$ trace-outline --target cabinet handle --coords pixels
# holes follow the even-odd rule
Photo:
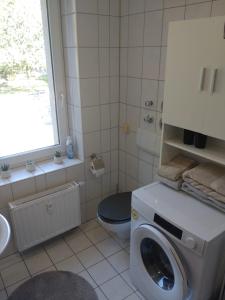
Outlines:
[[[217,74],[217,69],[213,69],[212,77],[211,80],[210,89],[210,93],[212,96],[215,90],[215,86]]]
[[[204,66],[201,70],[200,74],[199,89],[200,92],[203,91],[204,82],[206,69]]]

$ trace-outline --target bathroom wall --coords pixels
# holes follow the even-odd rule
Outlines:
[[[163,99],[167,42],[168,22],[178,20],[189,19],[221,15],[225,15],[225,0],[219,0],[212,1],[196,0],[121,0],[120,54],[120,111],[119,156],[119,185],[121,191],[131,190],[137,187],[151,182],[154,178],[158,164],[158,157],[146,153],[138,149],[136,145],[136,134],[138,127],[144,128],[160,135],[161,131],[160,126],[161,114],[163,106]],[[123,125],[126,121],[130,125],[130,134],[124,134]],[[143,120],[148,115],[153,118],[153,122],[149,124]],[[151,105],[146,107],[146,103]]]
[[[111,193],[115,193],[117,189],[118,179],[118,135],[119,113],[119,46],[120,0],[61,0],[62,26],[65,61],[68,105],[69,123],[70,133],[76,143],[76,148],[79,158],[84,159],[85,177],[85,201],[82,207],[82,214],[88,219],[92,218],[96,216],[96,208],[100,200]],[[94,178],[89,171],[90,154],[95,153],[102,156],[105,162],[106,172],[104,176],[100,178]]]

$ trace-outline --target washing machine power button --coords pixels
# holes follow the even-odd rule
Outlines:
[[[193,249],[197,248],[196,247],[196,243],[195,239],[191,237],[187,237],[185,240],[185,244],[188,248]]]

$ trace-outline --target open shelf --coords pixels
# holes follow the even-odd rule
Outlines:
[[[170,139],[164,140],[164,144],[171,146],[177,149],[179,149],[192,154],[200,157],[214,162],[225,166],[225,148],[215,143],[216,144],[208,144],[205,149],[199,149],[191,145],[189,145],[183,144],[183,141],[178,138],[172,138]]]

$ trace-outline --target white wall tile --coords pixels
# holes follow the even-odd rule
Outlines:
[[[142,82],[142,94],[141,103],[142,107],[148,108],[152,110],[156,110],[157,108],[157,98],[158,86],[158,82],[155,80],[151,80],[143,79]],[[150,103],[150,107],[149,105]]]
[[[76,47],[77,45],[77,29],[76,16],[75,14],[71,14],[62,17],[62,22],[63,40],[63,46],[66,47]]]
[[[85,153],[85,157],[89,157],[92,153],[96,153],[97,154],[101,152],[101,145],[100,134],[100,130],[99,132],[95,132],[89,133],[84,134],[84,141]]]
[[[144,41],[144,45],[147,46],[160,46],[161,44],[162,25],[163,19],[163,12],[161,11],[156,11],[152,12],[146,13],[145,18],[145,22]]]
[[[141,78],[142,74],[142,68],[143,52],[143,48],[141,47],[133,47],[128,49],[128,76],[139,78]]]
[[[119,47],[119,17],[116,17],[110,16],[110,47]]]
[[[146,0],[145,7],[146,11],[158,10],[163,9],[163,0]]]
[[[141,109],[140,126],[142,128],[148,130],[152,132],[155,132],[156,128],[156,112],[145,109]],[[152,118],[152,120],[153,121],[149,122],[145,120],[149,118]]]
[[[186,5],[198,3],[210,1],[211,0],[186,0]]]
[[[98,16],[96,15],[82,14],[77,14],[77,25],[78,35],[77,33],[78,45],[80,47],[97,47],[98,45]]]
[[[166,9],[164,11],[163,28],[163,31],[162,44],[166,46],[167,45],[168,31],[169,22],[173,21],[182,20],[184,19],[185,7],[176,7],[178,8],[174,8]]]
[[[81,104],[83,106],[89,106],[98,105],[99,103],[99,79],[97,78],[91,78],[87,79],[80,79],[80,86]]]
[[[98,0],[98,2],[99,14],[108,15],[109,15],[109,11],[110,3],[109,5],[110,0]]]
[[[129,14],[132,14],[144,12],[145,5],[145,1],[143,0],[129,0]]]
[[[143,38],[144,20],[144,14],[137,14],[129,16],[129,46],[132,47],[142,46],[143,44]]]
[[[13,195],[14,200],[25,197],[26,196],[33,194],[36,192],[35,183],[34,178],[31,178],[27,179],[15,182],[11,184]]]
[[[213,1],[212,6],[212,16],[224,16],[225,14],[225,1],[223,0],[216,0],[218,1]]]
[[[128,78],[128,86],[127,99],[127,103],[132,105],[139,106],[140,106],[141,98],[141,79],[132,78]]]
[[[111,77],[110,80],[110,100],[111,104],[113,102],[119,102],[119,77]]]
[[[79,63],[80,77],[82,78],[97,77],[98,75],[98,49],[96,48],[79,48]]]
[[[164,81],[159,81],[158,97],[157,104],[157,111],[162,112],[163,108],[164,94]]]
[[[120,29],[120,47],[127,47],[128,45],[128,16],[125,16],[121,18]]]
[[[143,78],[150,79],[158,79],[159,75],[160,56],[160,48],[158,47],[146,47],[144,48],[143,65]]]
[[[110,76],[119,76],[119,60],[120,62],[119,53],[120,53],[119,48],[110,48]]]
[[[121,16],[128,15],[128,11],[129,5],[128,6],[129,0],[121,0]]]
[[[86,13],[90,13],[97,14],[98,12],[98,0],[76,0],[76,8],[77,12]]]
[[[191,19],[200,18],[209,17],[211,13],[211,2],[205,2],[207,3],[203,3],[194,5],[190,5],[186,7],[185,14],[185,19]]]
[[[82,112],[82,116],[83,130],[85,133],[88,132],[96,131],[100,130],[100,110],[99,106],[92,106],[94,107],[89,107],[83,108]]]
[[[65,72],[68,77],[78,78],[78,66],[77,53],[77,49],[75,48],[64,48],[65,62]]]
[[[118,127],[119,119],[119,103],[112,103],[114,104],[110,104],[110,120],[111,128],[114,127]]]
[[[109,129],[110,127],[110,105],[108,104],[106,105],[102,105],[100,106],[101,116],[101,129]]]
[[[91,201],[89,200],[93,199],[97,198],[101,196],[101,178],[94,178],[94,176],[92,180],[88,180],[87,183],[87,201]]]
[[[145,163],[147,162],[139,161],[139,165],[138,178],[140,183],[144,185],[151,183],[153,180],[153,166],[150,164]]]
[[[120,76],[127,76],[128,72],[128,58],[127,60],[128,53],[128,49],[126,48],[120,48]]]
[[[110,78],[108,77],[103,77],[105,78],[100,78],[100,102],[101,104],[105,104],[110,102]]]
[[[99,48],[99,69],[100,75],[101,77],[108,76],[109,76],[109,70],[110,56],[110,52],[109,48]]]
[[[66,78],[66,85],[67,97],[68,103],[73,105],[80,106],[81,106],[80,95],[80,89],[79,80],[74,78]]]
[[[13,201],[13,196],[11,188],[11,185],[10,184],[6,184],[6,185],[0,187],[0,208],[6,207],[8,203],[8,202]]]
[[[111,148],[110,141],[110,129],[106,129],[108,130],[102,130],[101,133],[101,151],[104,152],[110,151],[110,146]]]
[[[115,151],[111,151],[111,168],[110,166],[111,171],[115,171],[118,170],[119,155],[118,150],[113,150]]]
[[[106,152],[101,154],[103,160],[105,164],[105,173],[111,173],[109,172],[113,170],[111,170],[110,161],[111,159],[110,152]]]
[[[110,131],[110,136],[111,150],[118,149],[118,141],[119,143],[118,135],[119,131],[118,133],[118,128],[116,127],[117,128],[112,128]]]
[[[127,135],[126,142],[126,146],[125,148],[126,152],[127,152],[135,156],[139,155],[138,154],[138,148],[136,142],[136,132],[131,132]]]
[[[120,103],[119,112],[120,114],[119,115],[120,119],[119,117],[119,123],[120,127],[123,126],[123,125],[126,121],[126,105],[122,103]]]
[[[161,49],[161,53],[160,68],[160,72],[159,79],[161,80],[165,80],[165,75],[166,61],[167,47],[162,47]]]
[[[180,6],[184,6],[185,4],[185,0],[164,0],[164,8],[168,8]]]
[[[110,27],[110,20],[109,16],[99,16],[99,47],[109,47],[110,37],[109,33]]]
[[[127,154],[126,157],[126,173],[130,176],[135,179],[138,179],[138,158],[135,157],[131,155]]]
[[[120,0],[110,0],[110,15],[115,16],[120,16]]]
[[[129,125],[130,129],[131,130],[136,132],[139,126],[140,110],[140,108],[139,107],[135,107],[133,106],[127,105],[127,121]]]
[[[74,13],[76,10],[76,4],[75,0],[62,0],[60,1],[61,9],[61,13],[64,14]]]
[[[66,180],[66,176],[65,169],[61,169],[54,172],[48,173],[46,175],[46,180],[47,188],[50,188],[65,184]]]
[[[128,78],[126,77],[120,77],[120,101],[123,102],[127,102],[127,92]]]

